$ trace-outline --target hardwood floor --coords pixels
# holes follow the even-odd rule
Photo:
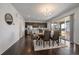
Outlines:
[[[37,51],[34,51],[33,42],[31,38],[31,36],[27,36],[22,38],[12,46],[1,55],[75,55],[79,54],[79,45],[70,44],[70,47],[61,48],[51,49],[39,51],[35,52]]]

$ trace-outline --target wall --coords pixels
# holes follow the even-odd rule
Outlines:
[[[79,44],[79,8],[77,8],[75,13],[75,17],[73,18],[75,18],[74,23],[74,40],[76,44]]]
[[[58,17],[54,18],[48,22],[52,23],[54,20],[56,21],[64,17],[74,14],[74,18],[73,27],[73,34],[74,38],[73,36],[74,42],[74,43],[79,44],[79,25],[78,27],[79,23],[79,7],[78,7],[74,9],[65,13]]]
[[[21,16],[14,7],[10,4],[4,3],[6,4],[1,3],[3,4],[0,4],[0,54],[1,54],[10,47],[24,35],[24,21],[22,17]],[[12,25],[8,25],[5,21],[4,15],[7,13],[10,13],[13,17],[13,24]]]

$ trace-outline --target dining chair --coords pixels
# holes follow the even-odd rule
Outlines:
[[[38,40],[39,38],[37,34],[36,33],[32,33],[32,37],[31,35],[32,40],[35,40],[36,42],[36,46],[38,44]]]
[[[60,32],[57,30],[55,30],[53,36],[51,38],[53,46],[54,46],[55,42],[56,42],[59,47],[59,40]]]
[[[43,43],[43,47],[45,47],[45,42],[46,44],[49,43],[49,48],[50,46],[50,34],[51,32],[47,30],[45,30],[44,34]]]

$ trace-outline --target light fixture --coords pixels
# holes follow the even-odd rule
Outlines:
[[[50,4],[43,4],[45,5],[40,5],[38,9],[39,9],[39,12],[45,16],[49,16],[52,15],[52,11],[53,12],[55,8],[54,5]]]

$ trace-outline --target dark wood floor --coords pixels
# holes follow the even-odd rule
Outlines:
[[[33,42],[31,38],[31,36],[27,36],[22,38],[11,47],[2,54],[3,55],[78,55],[79,53],[79,46],[78,45],[70,44],[70,47],[61,48],[51,49],[40,51],[36,51],[38,52],[34,51]]]

